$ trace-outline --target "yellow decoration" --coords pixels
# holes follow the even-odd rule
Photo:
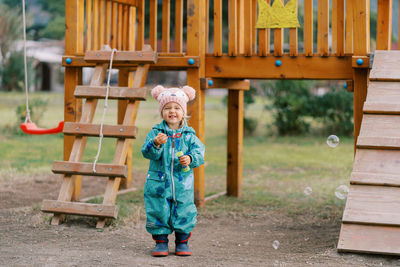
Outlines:
[[[297,16],[297,0],[291,0],[284,6],[281,0],[274,0],[272,6],[265,0],[258,0],[259,10],[258,16],[258,20],[255,28],[291,28],[300,27],[300,25]]]

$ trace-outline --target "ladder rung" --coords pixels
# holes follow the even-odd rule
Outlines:
[[[94,204],[88,203],[72,202],[68,202],[52,200],[43,200],[41,210],[44,212],[54,213],[69,214],[88,216],[104,217],[116,219],[118,214],[118,206],[112,205]]]
[[[114,53],[113,62],[121,62],[140,63],[144,64],[155,63],[157,62],[157,53],[153,51],[118,51]],[[111,51],[92,51],[94,50],[85,52],[84,60],[88,62],[95,62],[97,63],[104,62],[106,63],[110,61],[111,55]]]
[[[67,135],[91,136],[99,136],[100,132],[100,125],[98,124],[81,123],[69,122],[65,122],[64,127],[63,133]],[[136,126],[114,125],[103,125],[103,137],[128,138],[136,138],[137,130]]]
[[[109,164],[96,164],[96,172],[93,172],[92,167],[93,169],[93,163],[72,162],[66,161],[54,161],[53,165],[52,172],[58,174],[82,175],[94,176],[115,177],[127,178],[127,168],[125,165]]]
[[[115,99],[142,100],[146,100],[147,90],[144,88],[140,88],[118,87],[110,87],[109,92],[108,99]],[[95,98],[104,99],[106,95],[106,86],[77,86],[73,95],[78,98]]]

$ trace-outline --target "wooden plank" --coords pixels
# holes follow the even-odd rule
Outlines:
[[[376,253],[383,254],[400,255],[400,234],[400,227],[378,226],[351,224],[347,224],[343,223],[341,228],[338,246],[338,252],[353,252]]]
[[[157,51],[157,13],[158,1],[156,0],[149,0],[149,42],[153,50],[153,51]]]
[[[352,54],[353,52],[353,7],[352,5],[353,1],[346,1],[346,19],[345,24],[346,22],[345,31],[345,54]]]
[[[253,45],[252,47],[253,41],[253,22],[252,13],[253,9],[252,7],[253,1],[249,0],[246,0],[244,4],[244,12],[243,10],[244,16],[244,36],[243,34],[244,40],[244,56],[252,56],[253,52]]]
[[[400,226],[400,187],[381,186],[361,185],[350,185],[349,191],[342,221],[345,223],[353,223],[372,224],[385,225]]]
[[[399,103],[395,103],[375,102],[365,102],[363,108],[364,113],[371,114],[391,114],[400,115],[400,105]]]
[[[100,32],[99,25],[99,1],[101,0],[93,0],[93,50],[97,50],[100,49],[99,38],[99,30]]]
[[[318,54],[322,56],[328,56],[329,54],[329,0],[318,0],[318,21],[317,42],[317,46]]]
[[[297,57],[283,56],[280,59],[283,64],[279,67],[275,66],[275,57],[238,57],[232,58],[228,56],[217,57],[211,56],[206,56],[206,77],[223,78],[236,78],[259,79],[280,79],[284,78],[293,79],[343,79],[341,80],[353,79],[353,70],[351,67],[351,57],[345,57],[341,58],[335,57],[306,57],[302,54]]]
[[[400,173],[400,165],[398,164],[400,161],[400,151],[392,150],[381,150],[361,149],[357,149],[357,151],[353,167],[353,172],[381,173],[388,174],[396,174]]]
[[[112,3],[111,24],[111,48],[117,48],[117,27],[118,8],[118,4],[116,3]]]
[[[82,123],[66,122],[64,125],[63,133],[68,135],[85,136],[95,136],[100,137],[100,124],[92,124]],[[124,138],[136,138],[137,130],[136,126],[112,125],[103,125],[102,133],[104,137]]]
[[[129,50],[129,34],[130,36],[129,27],[129,6],[125,5],[122,8],[122,20],[121,18],[122,24],[122,50]]]
[[[243,136],[243,98],[244,94],[242,90],[228,90],[228,120],[227,153],[227,195],[230,196],[241,197],[242,173],[242,158]]]
[[[396,174],[379,173],[359,172],[354,172],[354,170],[351,174],[351,184],[362,185],[372,185],[387,186],[400,187],[400,175]]]
[[[222,56],[222,0],[214,0],[214,50],[214,55],[217,56]]]
[[[144,42],[145,36],[144,38],[145,30],[145,2],[144,0],[140,0],[137,4],[137,30],[136,47],[139,51],[143,49]]]
[[[289,31],[289,52],[290,56],[297,56],[298,54],[298,29],[296,28],[290,28]],[[296,3],[296,10],[298,9],[297,4],[298,6],[297,0]]]
[[[259,48],[258,55],[264,57],[268,55],[270,51],[270,29],[259,29]]]
[[[346,5],[345,10],[346,8],[345,21],[345,54],[352,54],[353,52],[353,7],[352,5],[353,1],[346,1]]]
[[[274,39],[274,56],[282,56],[283,54],[283,45],[284,29],[273,29]],[[278,1],[280,0],[276,0]]]
[[[111,42],[111,11],[112,13],[111,1],[107,0],[106,0],[105,13],[105,44],[109,44],[111,48],[110,40]]]
[[[122,4],[118,4],[118,12],[117,29],[117,43],[116,47],[118,50],[122,50],[123,49],[122,45],[123,43],[122,41],[124,33],[123,30],[123,6]]]
[[[391,48],[391,44],[392,22],[392,0],[378,0],[378,4],[377,25],[376,48],[376,50],[390,50]]]
[[[344,22],[345,14],[345,1],[343,0],[334,0],[332,4],[332,53],[338,56],[344,56],[345,41],[345,20]]]
[[[128,46],[128,50],[133,51],[135,50],[136,46],[135,38],[136,32],[136,7],[129,7],[129,29]]]
[[[313,0],[304,0],[304,38],[303,36],[304,42],[304,54],[307,56],[312,56],[313,54]]]
[[[234,90],[249,90],[250,88],[250,82],[249,80],[237,79],[217,79],[219,78],[214,79],[206,78],[202,78],[200,82],[201,82],[201,88],[204,89],[211,89],[220,88]],[[209,86],[209,84],[210,79],[211,80],[213,84]]]
[[[391,103],[395,104],[396,103],[400,103],[400,83],[398,82],[377,82],[371,81],[369,84],[368,89],[368,93],[366,101],[366,103],[371,102],[378,102]]]
[[[147,92],[146,88],[140,88],[118,87],[110,87],[109,92],[108,99],[140,100],[145,100],[146,98]],[[106,95],[106,86],[77,86],[75,90],[74,96],[78,98],[93,98],[104,99]]]
[[[169,54],[169,56],[158,56],[157,63],[151,65],[151,69],[154,70],[161,69],[165,70],[172,69],[180,69],[185,70],[191,68],[199,68],[200,64],[200,56],[184,56]],[[68,57],[66,55],[63,59],[63,66],[76,67],[94,67],[96,63],[90,62],[86,62],[82,56],[72,56]],[[138,63],[136,62],[113,62],[113,67],[128,68],[134,69],[133,68],[137,67]],[[188,64],[188,59],[193,59],[194,61],[193,65]],[[64,61],[68,58],[70,58],[72,62],[68,64]]]
[[[88,51],[92,49],[92,2],[91,0],[87,0],[86,3],[86,50],[84,51]]]
[[[141,64],[148,63],[153,63],[157,62],[157,53],[150,51],[118,51],[114,53],[113,62],[128,62],[143,63]],[[112,51],[89,51],[85,53],[84,60],[88,62],[96,62],[94,63],[103,62],[109,62],[110,60]]]
[[[170,0],[163,0],[162,7],[162,52],[169,52],[170,50]]]
[[[99,12],[100,16],[99,33],[99,47],[102,47],[103,44],[105,44],[105,20],[106,16],[105,5],[105,0],[100,0]]]
[[[238,23],[237,14],[237,0],[228,0],[228,7],[229,13],[228,17],[229,31],[228,43],[229,41],[228,50],[228,55],[231,56],[237,56],[238,52],[238,44],[237,40],[238,36],[237,29],[237,21]]]
[[[352,67],[355,68],[368,68],[369,70],[370,64],[369,56],[353,56],[352,59]],[[357,62],[358,58],[359,59],[363,60],[363,62],[360,66]]]
[[[124,165],[96,163],[96,172],[93,172],[93,163],[72,162],[66,161],[54,161],[52,169],[52,172],[58,174],[81,175],[97,176],[112,177],[116,177],[125,178],[127,175],[127,167]]]
[[[396,148],[400,148],[400,116],[388,115],[364,114],[359,136],[357,144],[357,147],[381,147]]]
[[[375,51],[375,54],[373,63],[373,67],[370,73],[370,80],[377,80],[400,81],[400,64],[399,66],[400,58],[400,51],[396,50],[390,51]]]
[[[252,48],[253,54],[251,55],[257,55],[257,33],[258,29],[256,28],[257,20],[257,0],[251,0],[252,2],[252,27],[251,25],[252,33]]]
[[[175,52],[182,53],[183,51],[183,0],[175,0]]]
[[[121,4],[133,6],[137,5],[137,2],[139,2],[142,0],[110,0],[113,2]]]
[[[44,200],[42,205],[41,212],[60,213],[64,213],[76,215],[88,216],[103,217],[107,217],[116,219],[118,214],[118,206],[112,205],[107,205],[87,203],[72,202],[68,202],[49,200]]]
[[[237,11],[236,15],[237,21],[237,37],[238,55],[243,55],[244,53],[244,42],[245,38],[244,27],[244,0],[237,0]],[[245,1],[249,1],[251,0],[247,0]],[[245,33],[248,34],[250,33]]]

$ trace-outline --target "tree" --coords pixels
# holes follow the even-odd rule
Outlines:
[[[17,39],[21,38],[23,33],[22,30],[22,20],[18,8],[9,8],[6,5],[0,4],[0,49],[1,57],[0,66],[6,61],[9,55],[14,43]]]

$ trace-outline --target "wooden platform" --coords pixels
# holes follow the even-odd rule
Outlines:
[[[358,252],[400,255],[400,103],[400,51],[376,51],[372,70],[370,74],[370,82],[368,88],[367,98],[363,108],[364,114],[358,139],[354,164],[350,182],[350,188],[343,216],[341,230],[338,245],[338,251],[345,252]]]

